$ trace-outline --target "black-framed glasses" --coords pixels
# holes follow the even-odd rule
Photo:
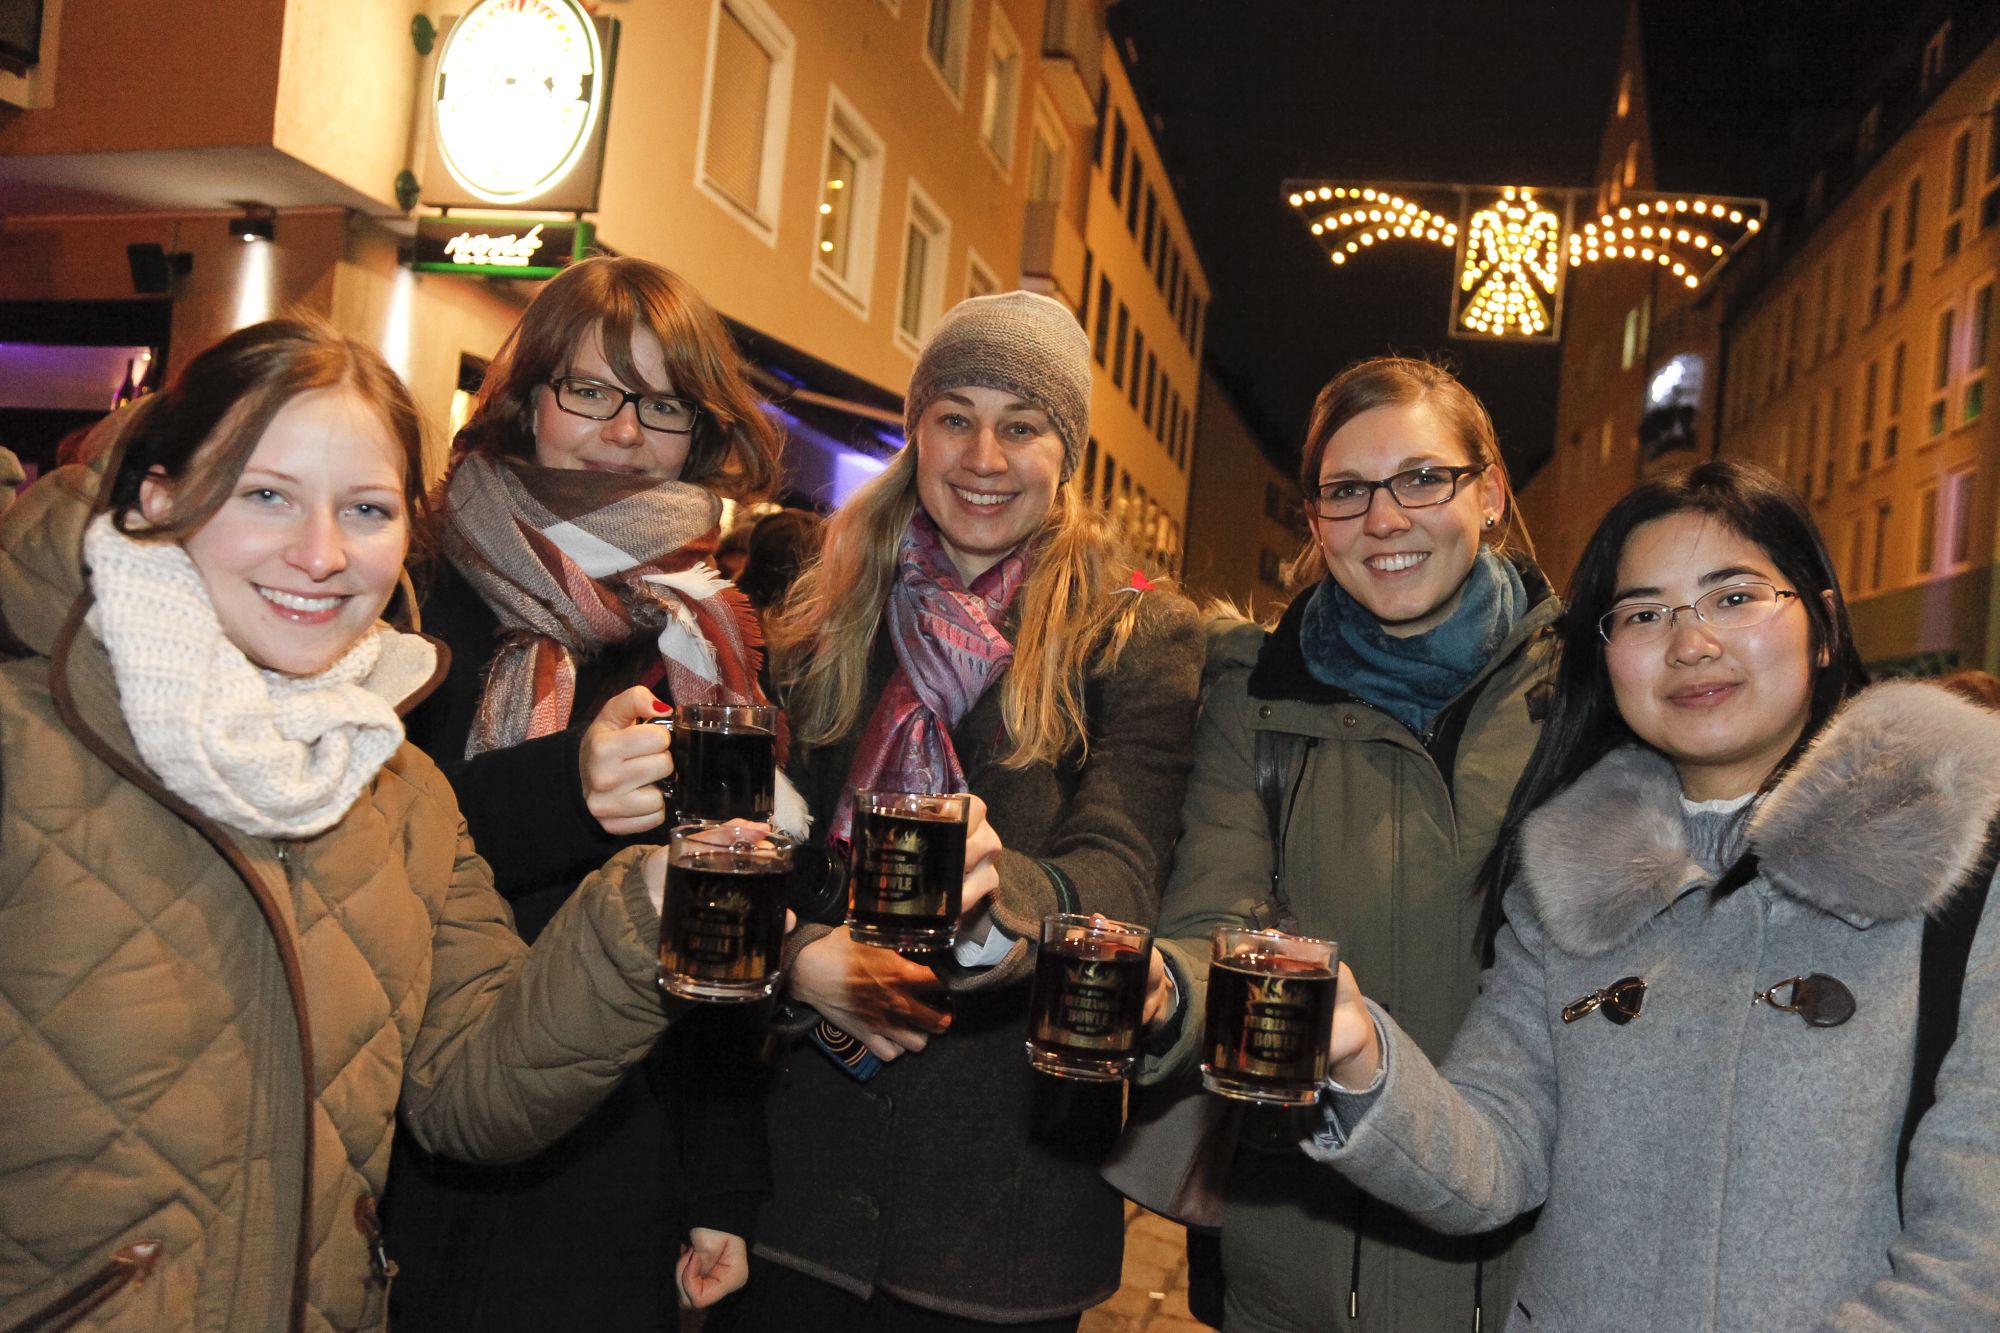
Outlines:
[[[1712,628],[1726,630],[1749,628],[1770,620],[1787,600],[1798,598],[1799,593],[1759,581],[1745,581],[1714,589],[1688,604],[1673,606],[1657,603],[1628,603],[1614,607],[1597,620],[1599,634],[1612,647],[1642,646],[1662,642],[1670,634],[1681,611],[1692,611],[1696,619]]]
[[[692,431],[701,413],[700,407],[690,399],[672,395],[635,392],[581,376],[557,376],[548,381],[555,391],[557,404],[564,412],[598,421],[609,421],[622,412],[627,404],[636,404],[637,418],[641,427],[666,433],[686,434]]]
[[[1560,1015],[1566,1024],[1576,1022],[1594,1010],[1601,1010],[1610,1022],[1621,1026],[1637,1018],[1641,1012],[1648,984],[1641,978],[1629,975],[1564,1006]]]
[[[1338,520],[1358,518],[1368,513],[1377,490],[1387,490],[1398,505],[1406,509],[1430,507],[1447,503],[1455,497],[1463,480],[1484,472],[1489,464],[1463,466],[1429,466],[1411,469],[1381,480],[1344,479],[1323,483],[1307,500],[1308,507],[1321,519]]]

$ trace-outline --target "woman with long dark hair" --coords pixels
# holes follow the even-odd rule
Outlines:
[[[1335,940],[1357,967],[1383,975],[1399,1015],[1424,1049],[1441,1058],[1476,992],[1478,907],[1472,884],[1535,737],[1557,602],[1533,561],[1489,417],[1476,397],[1442,367],[1392,356],[1352,365],[1321,390],[1308,427],[1300,474],[1311,538],[1295,565],[1302,589],[1272,630],[1244,623],[1214,639],[1182,837],[1162,908],[1155,1014],[1174,1040],[1141,1074],[1146,1083],[1191,1079],[1204,1019],[1211,931],[1221,925],[1277,926]],[[1190,1260],[1197,1307],[1232,1330],[1318,1330],[1349,1319],[1361,1330],[1424,1333],[1473,1321],[1481,1300],[1504,1300],[1508,1238],[1450,1238],[1298,1160],[1296,1142],[1261,1115],[1219,1117],[1186,1085],[1178,1109],[1163,1112],[1164,1086],[1143,1097],[1125,1152],[1128,1163],[1195,1155],[1220,1179],[1219,1234],[1191,1233]],[[1223,1310],[1200,1306],[1219,1259]],[[1166,1203],[1114,1168],[1142,1202]]]
[[[531,949],[517,936],[438,767],[404,739],[400,713],[437,684],[437,645],[381,623],[425,507],[417,409],[375,351],[314,323],[283,319],[246,327],[197,355],[167,389],[120,414],[111,458],[50,473],[0,523],[0,594],[10,646],[0,688],[0,1236],[0,1328],[381,1330],[390,1278],[375,1214],[398,1124],[432,1150],[475,1161],[533,1153],[568,1129],[655,1043],[666,1021],[654,980],[664,854],[625,853],[579,887]]]
[[[745,379],[743,363],[721,319],[693,287],[659,265],[633,258],[593,258],[571,266],[541,289],[489,369],[438,502],[434,558],[415,570],[424,628],[452,649],[451,668],[437,694],[411,717],[410,736],[451,777],[472,833],[525,937],[532,941],[590,868],[624,845],[663,840],[669,733],[650,723],[686,703],[760,703],[760,630],[750,604],[712,568],[723,498],[757,499],[775,481],[779,438]],[[754,1082],[731,1072],[755,1047],[739,1015],[698,1013],[578,1129],[536,1160],[499,1170],[430,1159],[411,1149],[399,1156],[388,1212],[390,1246],[405,1270],[395,1289],[395,1319],[404,1330],[650,1329],[673,1322],[677,1299],[711,1299],[707,1269],[739,1282],[760,1182],[705,1171],[728,1159],[698,1144],[688,1159],[704,1183],[691,1187],[680,1128],[693,1115],[712,1127],[755,1126]]]
[[[1930,683],[1866,681],[1831,562],[1800,497],[1756,467],[1715,461],[1639,487],[1611,509],[1579,561],[1550,716],[1509,815],[1492,881],[1506,890],[1495,965],[1449,1058],[1437,1068],[1343,966],[1324,1124],[1307,1149],[1374,1194],[1446,1231],[1476,1232],[1541,1207],[1507,1329],[1973,1330],[2000,1325],[2000,943],[1985,911],[2000,798],[2000,719]]]

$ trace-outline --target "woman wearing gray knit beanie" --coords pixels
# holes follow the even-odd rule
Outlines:
[[[1097,1162],[1119,1127],[1120,1085],[1066,1085],[1031,1070],[1023,1052],[1033,945],[1044,914],[1083,911],[1144,923],[1154,920],[1188,770],[1202,647],[1193,609],[1180,594],[1148,584],[1071,479],[1089,429],[1089,344],[1069,310],[1044,296],[1014,292],[968,300],[944,316],[916,365],[906,401],[908,445],[826,525],[822,554],[771,627],[772,667],[797,738],[793,773],[828,841],[846,837],[851,791],[870,786],[973,794],[959,945],[921,960],[852,941],[836,910],[791,937],[788,996],[801,1036],[784,1054],[771,1108],[774,1196],[763,1213],[749,1285],[711,1314],[712,1330],[1075,1328],[1081,1311],[1117,1290],[1123,1233],[1120,1199],[1098,1177]]]

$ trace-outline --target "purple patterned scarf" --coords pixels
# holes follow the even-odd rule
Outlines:
[[[852,824],[852,792],[862,788],[941,794],[965,791],[965,776],[949,734],[1013,658],[1013,646],[998,628],[1025,576],[1027,562],[1019,546],[976,578],[968,592],[963,586],[931,518],[919,508],[898,546],[898,575],[887,596],[885,621],[899,663],[866,722],[829,833],[829,841],[846,840]]]

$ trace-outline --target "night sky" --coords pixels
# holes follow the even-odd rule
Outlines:
[[[1559,348],[1454,340],[1446,336],[1453,258],[1443,247],[1391,243],[1337,269],[1286,203],[1279,187],[1287,178],[1591,185],[1604,121],[1611,108],[1626,7],[1622,0],[1118,0],[1109,15],[1143,102],[1153,118],[1214,296],[1208,324],[1208,353],[1246,398],[1261,434],[1292,462],[1316,388],[1354,359],[1393,351],[1411,355],[1445,354],[1491,410],[1518,482],[1551,446]],[[1649,89],[1668,187],[1763,194],[1805,89],[1820,81],[1827,6],[1816,10],[1787,0],[1673,0],[1648,62],[1668,76]]]

